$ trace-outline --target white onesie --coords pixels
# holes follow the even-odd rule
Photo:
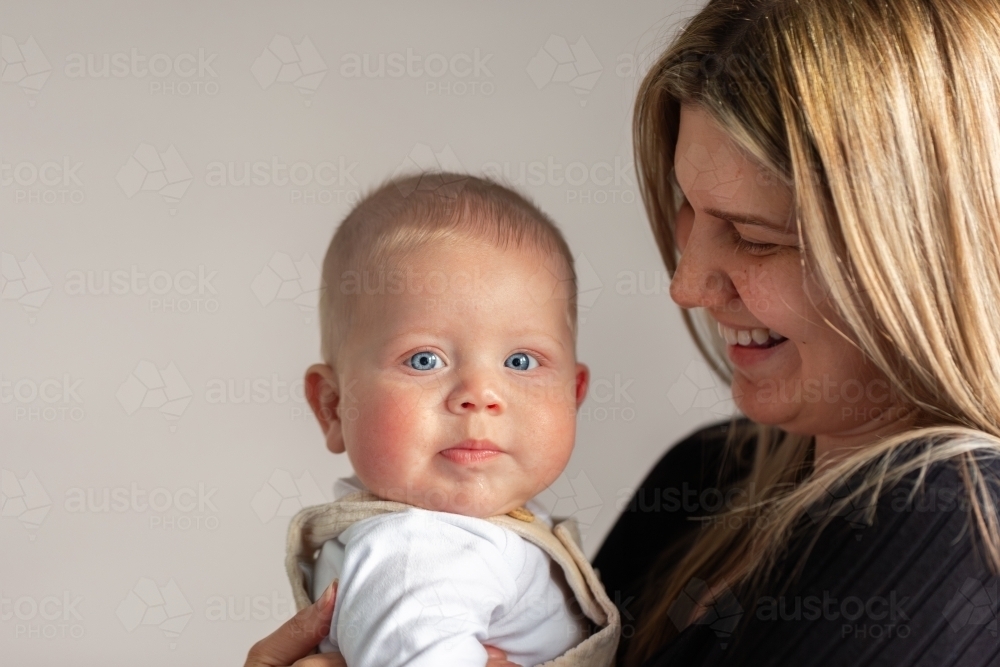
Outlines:
[[[481,519],[456,514],[414,508],[361,520],[323,545],[312,574],[312,596],[315,600],[335,577],[340,580],[330,634],[320,645],[320,652],[340,651],[350,667],[439,666],[444,665],[483,667],[488,658],[483,643],[503,649],[512,662],[528,667],[551,660],[578,644],[589,635],[588,621],[574,601],[560,567],[540,548],[508,530]],[[365,489],[357,476],[336,481],[334,499]],[[527,507],[551,527],[551,520],[540,506],[529,501]]]

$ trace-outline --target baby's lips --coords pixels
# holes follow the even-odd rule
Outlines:
[[[468,450],[504,452],[501,448],[493,442],[487,439],[472,439],[471,438],[462,441],[446,449],[457,449]]]

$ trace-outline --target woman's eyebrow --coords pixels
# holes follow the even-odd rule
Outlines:
[[[708,214],[732,223],[761,226],[768,227],[781,232],[790,232],[789,225],[780,224],[759,217],[727,212],[714,208],[705,208],[704,211]]]

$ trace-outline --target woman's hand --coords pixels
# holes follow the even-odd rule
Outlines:
[[[259,641],[250,649],[244,667],[347,667],[346,663],[339,653],[332,653],[311,655],[312,651],[329,632],[336,599],[336,582],[333,582],[327,589],[318,601],[300,611],[271,634]]]
[[[505,653],[500,649],[490,646],[485,646],[485,648],[489,657],[485,667],[522,667],[514,663],[508,661]]]
[[[335,604],[337,582],[333,582],[317,602],[300,611],[271,634],[256,643],[249,651],[244,667],[348,667],[340,653],[310,654],[329,632]],[[504,652],[494,647],[485,646],[488,656],[486,667],[520,667],[508,661]]]

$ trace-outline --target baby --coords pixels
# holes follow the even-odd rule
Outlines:
[[[555,225],[529,201],[496,183],[460,174],[434,173],[401,178],[384,185],[357,204],[337,229],[323,263],[324,290],[320,305],[323,363],[312,366],[306,374],[306,394],[332,453],[347,452],[356,476],[337,481],[334,503],[305,509],[293,520],[289,534],[289,572],[299,607],[318,597],[332,580],[339,579],[336,610],[320,652],[340,651],[350,667],[485,665],[485,644],[497,646],[517,664],[609,665],[617,642],[619,617],[581,551],[572,524],[556,525],[531,499],[551,484],[564,469],[574,446],[576,412],[588,389],[588,368],[576,360],[576,280],[569,248]]]

